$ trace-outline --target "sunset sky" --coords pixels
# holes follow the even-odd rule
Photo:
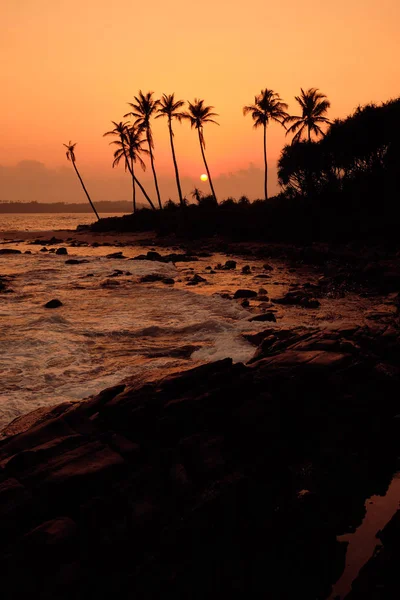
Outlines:
[[[396,0],[337,0],[328,4],[317,0],[287,0],[283,3],[255,0],[247,4],[241,0],[216,0],[139,3],[129,0],[2,0],[0,4],[0,90],[0,200],[47,200],[84,201],[79,185],[73,181],[72,166],[66,163],[63,144],[71,140],[78,143],[76,150],[78,165],[96,199],[130,199],[129,180],[122,168],[111,170],[112,154],[103,133],[128,110],[127,104],[140,89],[160,94],[174,92],[178,98],[192,100],[197,96],[216,108],[220,127],[210,125],[205,128],[206,151],[218,196],[247,194],[251,197],[262,196],[262,132],[253,130],[251,117],[242,115],[242,106],[251,103],[262,88],[273,88],[289,105],[289,112],[298,114],[294,97],[302,88],[317,87],[331,100],[330,118],[343,117],[360,104],[386,100],[400,95],[400,2]],[[199,175],[204,172],[197,137],[187,124],[175,125],[177,155],[187,194],[196,185],[207,191],[207,184],[200,182]],[[164,199],[176,197],[166,122],[161,119],[154,123],[156,167],[160,175]],[[275,164],[285,140],[285,131],[275,123],[268,129],[271,192],[276,191]],[[154,196],[149,169],[142,178]],[[43,165],[30,162],[17,166],[20,161],[37,161]]]

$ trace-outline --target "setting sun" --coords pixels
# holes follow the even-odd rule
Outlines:
[[[200,180],[204,182],[208,180],[208,178],[207,174],[201,174],[200,176]]]

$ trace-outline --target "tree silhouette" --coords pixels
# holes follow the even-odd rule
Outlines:
[[[164,94],[159,102],[158,112],[156,119],[163,117],[167,117],[168,121],[168,125],[172,155],[180,204],[183,206],[185,205],[183,200],[178,169],[175,152],[173,139],[174,135],[172,127],[172,119],[174,118],[181,122],[184,117],[184,113],[180,112],[180,109],[186,104],[181,100],[175,100],[174,94],[168,95]]]
[[[302,116],[288,116],[285,120],[284,124],[293,123],[288,129],[286,134],[293,133],[295,134],[292,140],[292,144],[300,141],[302,135],[307,129],[308,135],[308,141],[311,141],[311,133],[313,132],[317,137],[325,134],[318,124],[323,123],[330,124],[330,122],[324,115],[330,106],[330,103],[325,95],[319,92],[318,88],[311,88],[305,91],[301,87],[301,96],[295,96],[295,100],[299,103],[302,110]]]
[[[116,122],[112,121],[114,129],[103,134],[104,137],[109,136],[116,136],[119,138],[109,144],[118,146],[114,153],[113,168],[118,165],[123,157],[124,161],[125,172],[128,168],[132,179],[132,190],[133,212],[136,212],[136,195],[135,184],[137,184],[152,208],[155,209],[154,205],[140,182],[135,175],[134,168],[135,163],[138,162],[144,171],[146,167],[140,156],[141,153],[148,154],[148,150],[144,149],[142,146],[145,141],[142,137],[142,130],[126,122]]]
[[[277,93],[270,89],[266,88],[256,97],[253,105],[243,106],[243,115],[251,113],[254,123],[254,128],[263,127],[264,134],[263,138],[264,154],[264,163],[265,171],[264,184],[265,200],[268,200],[268,175],[267,150],[266,129],[270,121],[274,121],[283,125],[284,120],[289,117],[287,111],[288,105],[284,103]]]
[[[153,99],[154,92],[149,92],[144,94],[140,89],[138,95],[134,97],[135,103],[128,103],[133,110],[130,112],[124,115],[124,118],[131,116],[135,118],[134,125],[145,131],[148,145],[151,164],[155,185],[158,200],[159,208],[162,209],[162,205],[154,163],[154,156],[153,154],[154,144],[150,122],[151,117],[155,114],[159,105],[159,101]]]
[[[188,102],[188,111],[183,114],[184,118],[189,120],[192,128],[197,129],[201,151],[212,193],[214,197],[215,201],[217,201],[217,199],[212,182],[211,176],[206,159],[204,151],[205,147],[205,143],[203,131],[204,124],[208,123],[212,123],[219,125],[216,121],[211,118],[218,116],[216,113],[212,112],[214,106],[204,106],[204,100],[200,100],[195,98],[193,103]]]
[[[77,144],[69,141],[69,144],[63,144],[67,149],[66,156],[68,161],[71,161],[84,191],[93,210],[98,220],[101,220],[94,205],[89,195],[81,177],[76,165],[75,148]]]

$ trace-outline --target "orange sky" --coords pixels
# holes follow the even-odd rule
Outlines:
[[[329,5],[317,0],[287,0],[283,3],[255,0],[247,4],[241,0],[205,0],[194,3],[177,0],[172,3],[159,0],[141,4],[130,0],[31,0],[2,0],[0,4],[0,90],[0,164],[7,169],[9,182],[16,164],[23,160],[38,160],[51,170],[64,166],[65,158],[62,142],[78,141],[77,152],[78,167],[93,181],[98,176],[113,181],[125,186],[129,199],[129,184],[122,172],[111,172],[111,150],[102,135],[110,126],[110,120],[120,120],[128,108],[126,104],[138,90],[172,93],[183,99],[203,98],[219,112],[220,127],[210,125],[205,130],[209,165],[218,180],[217,196],[231,193],[224,185],[224,175],[248,168],[250,163],[262,168],[262,131],[253,131],[251,117],[242,117],[242,105],[253,102],[254,95],[266,86],[277,91],[289,105],[289,112],[297,113],[294,97],[300,88],[317,87],[331,99],[330,118],[345,116],[358,105],[371,101],[378,102],[400,95],[400,2],[396,0],[337,0]],[[187,124],[176,125],[175,141],[182,174],[196,182],[203,170],[197,137]],[[166,123],[159,119],[154,125],[156,166],[165,181],[173,177]],[[284,131],[278,124],[269,128],[269,156],[272,170],[285,140]],[[32,196],[32,185],[25,190],[20,181],[20,200],[42,199]],[[0,198],[9,199],[11,187],[0,190]],[[84,200],[78,187],[71,201]],[[112,188],[105,187],[104,195],[109,199]],[[262,180],[258,196],[262,196]]]

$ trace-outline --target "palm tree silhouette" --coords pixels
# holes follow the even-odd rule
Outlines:
[[[68,161],[71,161],[84,191],[93,210],[98,220],[101,220],[94,205],[89,195],[81,177],[76,165],[75,148],[77,144],[69,141],[69,144],[63,144],[67,149],[66,156]]]
[[[197,129],[202,156],[207,173],[212,193],[216,202],[217,202],[217,198],[214,189],[211,176],[206,159],[204,151],[205,147],[205,143],[203,129],[204,124],[208,123],[212,123],[219,125],[216,121],[211,118],[219,115],[213,112],[213,106],[204,106],[204,100],[195,98],[193,103],[188,102],[188,106],[189,110],[183,114],[184,118],[189,120],[192,128]]]
[[[113,168],[118,165],[122,158],[124,158],[124,163],[125,171],[128,169],[131,175],[132,181],[132,190],[133,212],[136,212],[136,193],[135,184],[137,184],[152,208],[155,209],[154,205],[140,182],[137,178],[134,171],[134,164],[138,161],[144,171],[146,167],[139,153],[149,154],[148,150],[144,149],[142,146],[145,141],[142,137],[142,130],[126,122],[116,122],[112,121],[114,129],[103,134],[103,137],[110,136],[116,136],[119,138],[109,143],[117,146],[114,155]]]
[[[265,200],[268,200],[268,177],[267,150],[266,129],[270,121],[274,121],[283,125],[284,120],[290,115],[286,112],[288,105],[284,103],[278,94],[272,90],[266,88],[257,96],[255,96],[254,105],[243,106],[243,115],[251,113],[254,123],[254,128],[263,127],[264,133],[263,139],[264,153],[264,161],[265,173],[264,182]]]
[[[156,113],[159,103],[159,101],[153,99],[153,92],[149,92],[144,94],[140,89],[138,95],[134,97],[135,103],[128,103],[134,110],[124,115],[124,118],[131,116],[135,118],[134,125],[145,131],[148,145],[151,164],[155,185],[158,200],[159,208],[162,209],[160,194],[158,184],[154,163],[154,158],[153,154],[154,144],[150,122],[151,117]]]
[[[181,100],[175,100],[174,94],[168,95],[164,94],[159,102],[158,113],[155,118],[168,117],[168,125],[172,155],[174,166],[179,198],[181,206],[185,205],[183,200],[178,169],[173,140],[174,134],[172,128],[172,119],[174,118],[181,122],[184,117],[184,113],[180,112],[180,109],[186,104]]]
[[[307,128],[308,134],[308,141],[311,141],[311,135],[312,131],[318,138],[318,135],[324,135],[324,133],[318,124],[323,123],[330,124],[329,120],[323,116],[327,111],[330,106],[329,100],[327,100],[327,96],[319,92],[318,88],[311,88],[305,91],[301,87],[301,96],[295,96],[295,100],[299,103],[302,110],[302,116],[288,116],[283,124],[292,123],[291,127],[288,128],[286,135],[290,133],[295,133],[292,143],[300,141],[302,135]]]

